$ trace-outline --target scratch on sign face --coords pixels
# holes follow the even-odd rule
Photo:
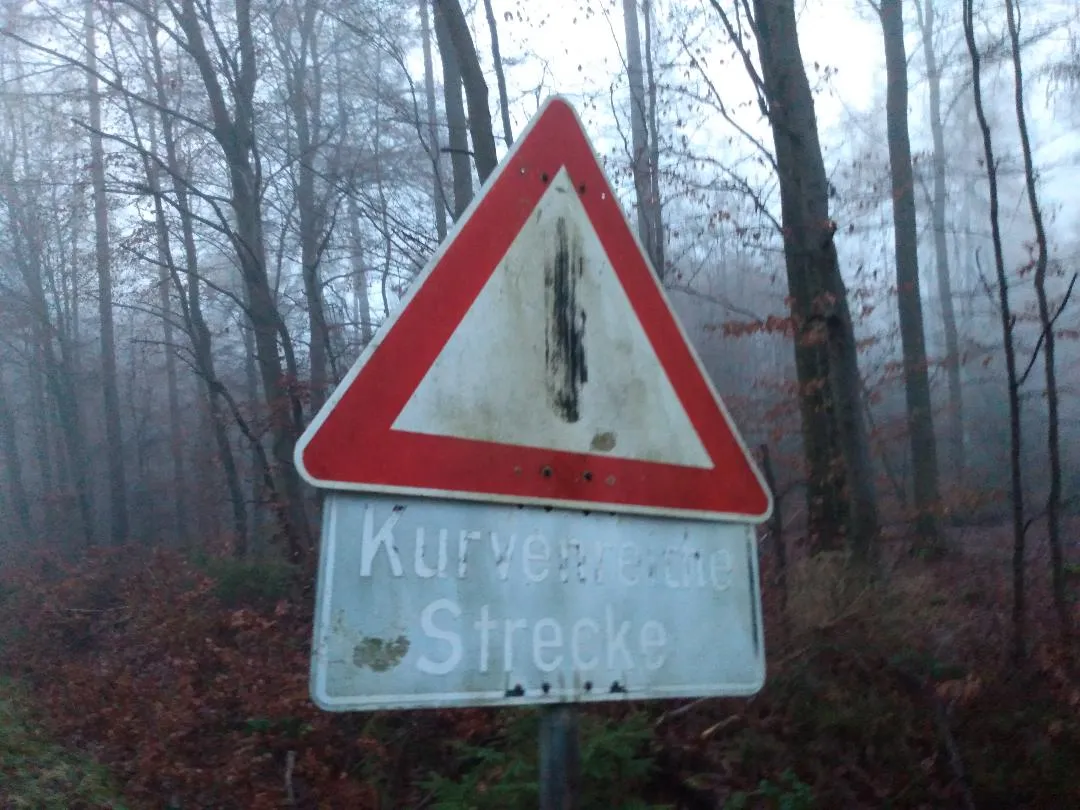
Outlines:
[[[577,422],[580,416],[581,387],[588,380],[584,343],[586,315],[578,300],[578,283],[584,272],[584,261],[581,236],[579,232],[568,233],[568,225],[565,217],[559,217],[555,223],[556,241],[553,259],[545,263],[546,342],[545,347],[546,381],[549,403],[560,418],[569,423]]]

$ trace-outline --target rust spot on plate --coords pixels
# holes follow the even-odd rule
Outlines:
[[[353,664],[359,668],[367,667],[375,672],[385,672],[397,666],[409,651],[410,641],[403,635],[393,639],[385,639],[374,637],[363,638],[354,648],[353,655]]]
[[[600,452],[610,452],[616,447],[616,433],[611,431],[597,432],[592,439],[590,447],[593,451]]]

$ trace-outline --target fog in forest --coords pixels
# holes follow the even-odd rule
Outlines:
[[[0,569],[16,572],[43,555],[80,569],[87,554],[118,547],[168,551],[179,559],[279,566],[310,573],[318,556],[320,498],[298,475],[292,455],[299,438],[543,102],[556,93],[574,104],[630,223],[748,447],[771,477],[777,512],[759,533],[768,576],[798,548],[878,561],[889,547],[938,559],[999,536],[1002,648],[1029,650],[1015,599],[1028,554],[1052,556],[1029,566],[1063,622],[1076,596],[1066,592],[1080,504],[1080,12],[1072,0],[556,0],[550,2],[413,0],[133,0],[12,2],[3,4],[0,75]]]

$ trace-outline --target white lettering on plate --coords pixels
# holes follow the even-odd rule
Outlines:
[[[432,658],[426,652],[417,659],[417,668],[425,674],[448,675],[465,662],[464,651],[467,647],[462,629],[471,628],[476,631],[477,670],[484,674],[500,664],[502,672],[511,673],[530,664],[541,673],[552,673],[562,667],[567,658],[575,671],[583,673],[597,670],[604,661],[609,672],[622,673],[640,667],[651,672],[661,668],[667,660],[669,637],[666,627],[657,620],[645,620],[636,629],[630,620],[620,618],[612,605],[605,605],[600,618],[580,617],[568,629],[556,618],[543,616],[530,624],[530,619],[510,617],[493,618],[490,605],[482,604],[475,619],[465,616],[457,603],[448,599],[437,599],[421,610],[420,625],[425,638],[438,642],[440,656]],[[501,647],[501,662],[492,662],[493,652]]]

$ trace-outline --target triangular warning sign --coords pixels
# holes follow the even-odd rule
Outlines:
[[[607,181],[578,118],[568,103],[557,97],[546,102],[413,285],[398,313],[388,320],[302,436],[295,459],[304,478],[316,487],[758,522],[771,514],[771,497],[674,314]]]

